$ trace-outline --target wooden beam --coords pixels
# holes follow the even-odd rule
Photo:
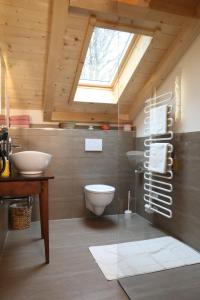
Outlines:
[[[108,29],[112,29],[114,30],[128,32],[136,34],[141,35],[153,36],[157,30],[159,30],[160,29],[156,28],[153,30],[148,28],[132,25],[124,24],[120,22],[113,22],[97,20],[95,26]]]
[[[118,114],[107,114],[97,113],[93,113],[75,112],[66,111],[62,112],[53,112],[52,115],[52,121],[74,121],[90,123],[99,122],[118,123],[119,120],[121,124],[122,123],[125,123],[130,122],[129,116],[130,115],[126,114],[119,115],[119,119],[118,116]]]
[[[200,3],[198,3],[195,10],[196,11],[196,15],[199,19],[200,17]]]
[[[173,10],[171,5],[171,10],[165,11],[159,10],[155,8],[142,6],[132,5],[125,3],[121,3],[116,0],[70,0],[70,8],[76,9],[80,11],[80,9],[94,14],[97,13],[101,13],[114,16],[124,17],[128,18],[132,20],[143,20],[153,22],[159,22],[171,25],[179,26],[183,24],[187,20],[189,21],[192,17],[196,19],[196,14],[191,13],[190,9],[181,10],[181,14],[177,15],[178,10]]]
[[[152,1],[150,0],[117,0],[118,3],[120,3],[132,5],[144,7],[148,7],[150,2]]]
[[[45,83],[44,92],[44,117],[45,121],[50,121],[53,108],[55,92],[55,87],[56,77],[55,79],[56,68],[59,60],[63,45],[63,39],[66,28],[68,12],[69,4],[69,0],[53,0],[52,7],[52,11],[50,29],[50,36],[48,52]]]
[[[151,96],[152,91],[160,86],[179,61],[195,39],[200,33],[200,20],[194,20],[190,26],[184,27],[172,45],[164,56],[162,60],[159,64],[157,68],[146,83],[141,91],[137,95],[130,110],[130,119],[134,119],[143,107],[145,102],[146,98]]]
[[[90,17],[89,19],[88,26],[86,32],[85,37],[83,41],[83,44],[80,57],[78,62],[76,70],[75,77],[70,94],[69,100],[68,101],[69,103],[73,103],[73,102],[78,84],[81,74],[85,60],[87,52],[91,38],[94,28],[96,22],[96,18],[94,17]]]
[[[171,14],[189,17],[195,18],[196,16],[196,9],[195,5],[192,1],[184,0],[170,0],[166,1],[160,0],[150,0],[149,2],[149,6],[150,8],[158,11],[162,11],[167,13],[171,13]]]
[[[117,0],[118,4],[123,4],[131,6],[141,7],[150,8],[150,9],[168,13],[182,16],[191,17],[195,17],[197,8],[196,8],[195,4],[191,1],[185,0],[170,0],[166,1],[160,0]]]

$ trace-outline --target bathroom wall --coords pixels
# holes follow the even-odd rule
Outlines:
[[[85,204],[83,191],[83,187],[87,184],[93,184],[98,183],[114,185],[117,189],[114,201],[107,208],[105,214],[111,214],[123,212],[127,198],[127,193],[130,186],[131,174],[128,162],[126,156],[126,152],[134,148],[134,133],[113,130],[109,131],[96,130],[92,131],[84,129],[76,129],[72,130],[66,129],[11,129],[10,133],[15,143],[22,145],[21,150],[35,150],[47,152],[53,154],[53,159],[48,171],[56,177],[50,183],[50,218],[55,219],[84,217],[89,213],[85,208]],[[85,138],[103,138],[103,152],[98,153],[84,152],[84,142]],[[33,214],[37,219],[37,210]]]
[[[192,133],[188,133],[176,134],[174,140],[174,145],[176,157],[176,168],[174,171],[173,188],[174,190],[172,195],[173,199],[173,204],[172,208],[173,214],[173,219],[167,219],[156,214],[150,215],[144,211],[143,190],[143,176],[137,176],[136,205],[136,210],[139,214],[153,222],[153,224],[177,237],[200,251],[199,227],[200,229],[200,155],[199,157],[200,149],[200,132],[194,132]],[[144,148],[143,143],[145,138],[136,138],[136,149],[143,150]]]
[[[182,74],[181,93],[181,117],[176,124],[175,129],[174,147],[175,151],[176,167],[174,171],[173,188],[174,186],[173,197],[173,218],[169,220],[156,214],[149,215],[144,212],[143,189],[143,180],[142,176],[137,178],[137,200],[136,209],[138,213],[152,221],[157,226],[182,240],[200,251],[199,227],[200,229],[200,154],[200,123],[199,119],[200,103],[200,89],[199,78],[200,62],[199,58],[200,46],[200,36],[191,46],[188,51],[165,81],[157,93],[159,94],[174,89],[174,81],[177,74]],[[137,151],[144,149],[143,143],[144,141],[143,125],[144,117],[143,112],[141,112],[134,123],[137,127],[137,137],[135,143]]]

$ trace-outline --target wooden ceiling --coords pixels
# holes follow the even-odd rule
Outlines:
[[[73,94],[73,88],[77,83],[77,75],[81,70],[87,49],[88,29],[91,24],[91,15],[99,23],[109,23],[115,28],[121,27],[126,28],[138,34],[148,33],[153,35],[153,40],[119,100],[120,119],[126,121],[135,117],[143,104],[144,99],[150,95],[153,89],[159,86],[200,32],[200,0],[170,0],[166,1],[158,0],[57,0],[39,0],[35,1],[21,0],[0,0],[0,46],[6,61],[8,74],[8,81],[7,85],[11,108],[34,109],[44,109],[44,119],[48,121],[57,120],[72,120],[84,122],[103,121],[117,122],[118,113],[118,105],[104,104],[76,103],[68,101]]]

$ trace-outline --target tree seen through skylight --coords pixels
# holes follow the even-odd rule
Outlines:
[[[101,82],[111,84],[116,74],[121,61],[133,37],[133,34],[126,32],[119,31],[108,29],[100,28],[96,27],[93,32],[92,36],[87,53],[80,80],[82,81]]]

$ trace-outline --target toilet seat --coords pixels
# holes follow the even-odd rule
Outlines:
[[[98,193],[96,194],[103,193],[113,193],[115,190],[115,188],[111,186],[101,184],[98,184],[94,185],[87,185],[85,186],[85,190],[89,191],[87,192]]]

